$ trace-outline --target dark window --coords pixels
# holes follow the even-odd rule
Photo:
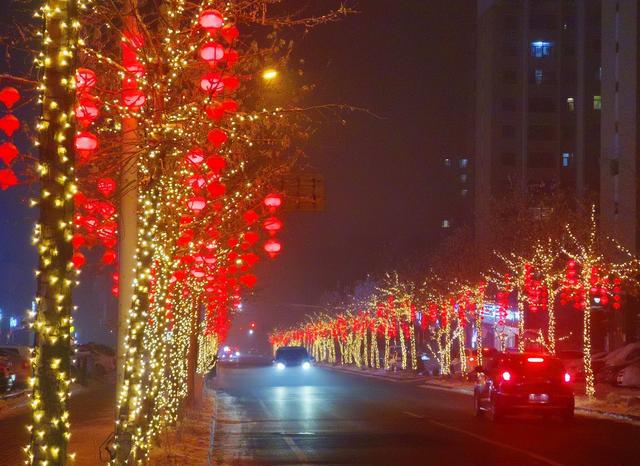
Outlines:
[[[552,15],[532,15],[529,20],[530,28],[536,30],[552,30],[556,28],[556,18]]]
[[[516,16],[505,16],[503,20],[503,26],[505,31],[517,31],[518,27],[518,17]]]
[[[503,98],[501,101],[501,106],[503,110],[508,111],[516,111],[517,107],[516,100],[513,98]]]
[[[513,138],[515,135],[515,127],[510,125],[503,125],[502,128],[502,137],[505,138]]]
[[[527,166],[530,168],[554,168],[554,160],[553,153],[549,152],[530,152],[528,155]]]
[[[509,84],[516,84],[517,82],[517,74],[515,70],[504,70],[502,74],[502,79],[504,83]]]
[[[516,165],[516,154],[514,153],[509,152],[505,152],[503,153],[502,153],[500,158],[502,165],[512,167]]]
[[[528,131],[528,135],[529,139],[538,141],[553,140],[555,136],[555,130],[553,126],[547,125],[530,125]]]
[[[572,44],[565,44],[563,47],[563,54],[568,57],[572,57],[575,56],[576,50],[574,45]]]
[[[552,98],[544,97],[531,97],[529,100],[529,111],[536,113],[550,113],[555,111],[555,103]]]

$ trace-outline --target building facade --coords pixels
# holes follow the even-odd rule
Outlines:
[[[600,0],[478,0],[478,33],[476,69],[475,210],[476,231],[481,239],[491,200],[516,191],[527,196],[560,188],[578,193],[599,190],[600,118],[602,103],[600,88]]]

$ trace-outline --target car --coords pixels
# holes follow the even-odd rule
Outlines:
[[[0,395],[4,394],[12,390],[14,386],[15,380],[15,375],[12,369],[12,363],[6,357],[0,356]]]
[[[567,421],[573,418],[575,404],[571,374],[565,369],[560,359],[550,355],[534,353],[500,353],[485,366],[476,368],[477,378],[474,388],[474,413],[481,418],[487,412],[493,420],[498,420],[507,415],[527,413],[547,415],[549,414],[558,415]]]
[[[15,374],[15,386],[23,388],[28,386],[28,380],[31,376],[30,353],[30,348],[26,346],[0,346],[0,356],[7,358],[12,363],[12,369]]]
[[[419,353],[418,364],[418,372],[424,375],[435,376],[440,375],[441,371],[440,364],[438,360],[430,354],[426,352]]]
[[[606,382],[615,385],[619,383],[619,373],[628,366],[640,363],[640,342],[636,342],[624,346],[608,353],[594,357],[593,363],[596,374],[596,380],[600,382]]]
[[[312,367],[313,359],[304,347],[300,346],[285,346],[277,349],[275,354],[274,363],[277,370],[284,370],[288,368],[293,368],[300,367],[305,370],[309,370]]]
[[[570,373],[574,381],[584,381],[584,356],[582,350],[558,350],[556,355],[562,362],[567,371]]]
[[[466,370],[467,374],[473,373],[475,369],[478,364],[478,353],[477,349],[466,348],[465,350],[466,360],[467,358]],[[482,349],[483,363],[486,365],[490,359],[495,357],[499,353],[497,349],[493,348],[486,347]],[[452,371],[455,375],[455,373],[461,373],[461,368],[460,359],[461,358],[457,357],[452,360]]]
[[[93,367],[92,374],[99,377],[115,372],[116,368],[116,355],[114,349],[105,345],[94,343],[88,343],[77,346],[78,351],[91,353],[93,361]]]

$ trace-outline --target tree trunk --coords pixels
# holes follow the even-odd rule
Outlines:
[[[48,0],[45,9],[45,36],[50,40],[44,45],[42,63],[44,67],[42,98],[42,116],[39,133],[40,217],[36,232],[38,240],[39,264],[36,295],[37,311],[35,325],[35,356],[33,365],[35,378],[32,399],[34,421],[31,436],[29,459],[30,464],[62,465],[67,463],[67,446],[70,425],[67,404],[69,395],[72,348],[72,288],[77,275],[71,262],[73,250],[70,240],[73,234],[73,195],[75,191],[73,170],[75,121],[73,114],[75,91],[72,85],[77,61],[77,28],[63,26],[75,24],[78,18],[77,3],[73,0]]]

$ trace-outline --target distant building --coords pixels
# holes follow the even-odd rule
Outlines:
[[[473,183],[471,165],[471,159],[467,156],[462,156],[458,157],[445,157],[443,160],[443,170],[445,190],[444,193],[445,202],[441,204],[443,208],[440,226],[444,234],[445,233],[466,224],[472,216],[473,206]]]
[[[478,0],[478,30],[476,70],[475,205],[476,232],[482,237],[490,199],[516,191],[526,194],[551,191],[561,187],[579,194],[599,190],[600,116],[602,101],[600,87],[600,0]]]

